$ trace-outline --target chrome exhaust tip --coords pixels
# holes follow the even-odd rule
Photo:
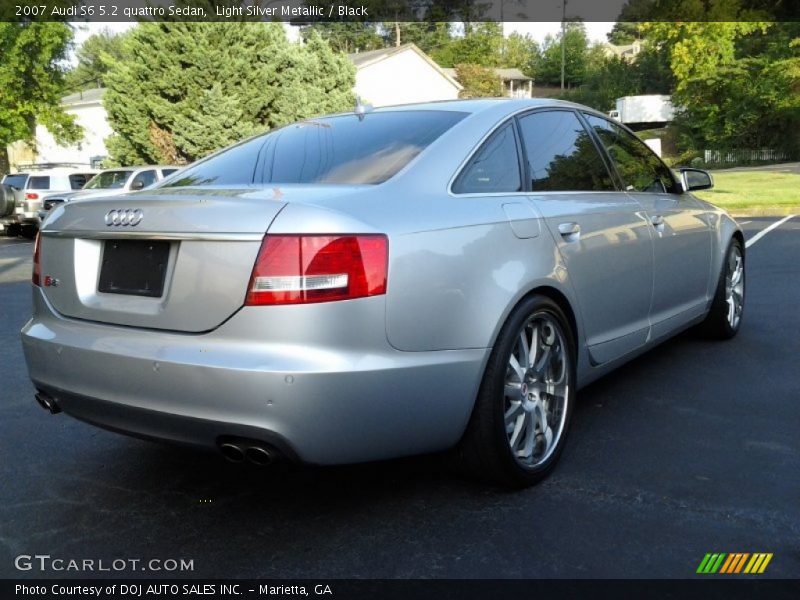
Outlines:
[[[249,446],[246,451],[246,458],[252,463],[259,466],[266,466],[272,464],[275,460],[273,453],[269,450],[260,446]]]
[[[220,444],[219,448],[222,454],[228,461],[235,463],[242,463],[245,459],[245,451],[239,446],[229,442]]]
[[[52,397],[44,392],[41,391],[35,394],[35,398],[37,402],[42,408],[46,410],[52,414],[57,414],[61,412],[61,409],[58,405],[57,401]]]

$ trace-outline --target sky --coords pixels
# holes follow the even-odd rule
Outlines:
[[[549,34],[558,34],[561,26],[560,22],[505,22],[503,31],[506,36],[513,32],[517,32],[521,34],[529,34],[536,40],[540,42]],[[88,37],[105,29],[115,33],[120,33],[133,27],[136,23],[126,22],[95,22],[89,23],[71,23],[75,29],[75,48],[79,47]],[[606,35],[613,26],[614,22],[584,22],[590,42],[607,42]],[[286,25],[290,39],[297,39],[299,35],[298,28]],[[75,63],[74,51],[69,62]]]

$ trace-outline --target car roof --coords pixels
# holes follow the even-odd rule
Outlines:
[[[549,98],[532,98],[528,99],[506,98],[477,98],[473,99],[447,100],[418,103],[391,105],[368,109],[368,113],[428,110],[462,112],[473,114],[492,112],[499,114],[512,114],[528,108],[579,108],[583,110],[593,110],[588,107],[578,104],[566,101]],[[353,111],[347,111],[328,116],[335,116],[353,114]]]
[[[124,171],[134,171],[146,169],[171,169],[169,168],[179,169],[180,167],[173,165],[135,165],[137,166],[115,167],[109,168],[101,170],[99,173],[109,172]]]
[[[27,171],[26,174],[30,177],[61,175],[67,176],[77,174],[94,174],[98,172],[96,169],[88,168],[84,169],[76,168],[68,168],[61,167],[55,168]]]

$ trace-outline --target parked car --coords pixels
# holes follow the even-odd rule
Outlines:
[[[150,165],[146,166],[112,168],[102,171],[89,180],[81,190],[71,192],[48,195],[44,200],[40,220],[44,219],[49,211],[55,206],[70,201],[98,196],[109,197],[142,190],[151,186],[179,170],[179,167],[173,166]]]
[[[62,193],[81,189],[86,183],[98,171],[87,169],[77,169],[61,167],[7,175],[4,179],[4,183],[10,178],[16,182],[10,185],[23,184],[19,188],[24,194],[15,206],[15,219],[21,233],[29,238],[34,236],[39,224],[39,211],[42,207],[44,197],[56,192]]]
[[[578,389],[688,327],[699,325],[710,335],[730,339],[740,328],[744,305],[745,251],[741,229],[725,212],[690,193],[713,186],[709,174],[684,168],[678,177],[627,128],[584,106],[553,100],[481,99],[381,108],[365,114],[342,114],[299,122],[242,142],[184,169],[181,174],[135,196],[68,203],[49,217],[37,243],[34,261],[34,314],[21,333],[28,368],[42,406],[118,432],[214,447],[230,460],[266,463],[284,458],[323,465],[376,460],[454,448],[474,471],[513,486],[534,484],[553,468],[564,446]]]

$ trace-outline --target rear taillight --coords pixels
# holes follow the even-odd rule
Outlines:
[[[33,260],[32,283],[37,286],[40,286],[41,275],[40,258],[40,233],[37,233],[34,246]]]
[[[267,235],[264,239],[252,274],[245,305],[269,305],[311,303],[352,299],[382,294],[386,293],[388,242],[386,235]]]
[[[37,200],[39,197],[39,193],[27,192],[25,196],[27,200]]]

